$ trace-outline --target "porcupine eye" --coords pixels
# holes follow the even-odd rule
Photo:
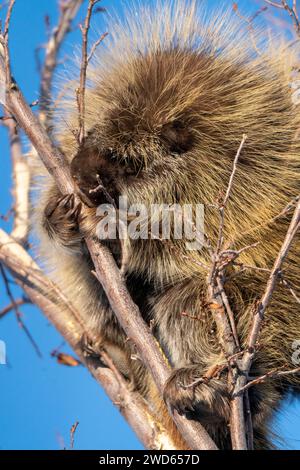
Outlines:
[[[162,127],[160,137],[163,142],[171,153],[180,154],[186,152],[192,148],[193,144],[193,136],[187,125],[181,120],[176,120],[172,122],[167,124]]]
[[[127,176],[136,176],[142,168],[141,166],[142,162],[136,161],[132,159],[125,156],[121,156],[115,153],[110,154],[110,159],[113,164],[118,165],[120,169],[122,169],[124,175]]]

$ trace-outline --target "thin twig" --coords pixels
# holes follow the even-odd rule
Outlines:
[[[268,379],[277,378],[284,376],[290,375],[294,375],[300,373],[300,367],[289,370],[282,370],[276,369],[269,372],[257,378],[250,381],[242,387],[239,390],[238,394],[242,394],[243,392],[247,390],[251,387],[258,384],[263,383]]]
[[[248,348],[254,347],[258,337],[262,322],[264,318],[264,314],[269,304],[281,271],[282,265],[289,251],[290,247],[299,228],[300,224],[300,201],[298,203],[284,241],[272,268],[265,292],[260,301],[255,315],[249,340]],[[247,356],[244,361],[244,366],[247,365],[247,371],[252,361],[251,353],[247,352]]]
[[[230,305],[230,303],[227,296],[224,288],[224,284],[222,279],[219,275],[217,278],[217,282],[218,288],[220,291],[221,296],[223,304],[225,307],[230,324],[232,332],[235,342],[237,348],[240,348],[240,346],[236,328],[234,314]]]
[[[279,9],[283,9],[287,11],[292,20],[293,24],[295,30],[297,35],[300,36],[300,25],[299,18],[297,10],[297,5],[295,1],[293,1],[293,5],[291,8],[290,6],[286,0],[281,0],[281,3],[278,3],[271,0],[265,0],[265,2],[274,7]]]
[[[25,333],[33,347],[38,357],[42,357],[42,354],[37,344],[29,330],[23,321],[21,312],[19,310],[19,306],[14,297],[11,291],[9,283],[9,280],[7,276],[4,268],[0,262],[0,270],[4,283],[6,291],[6,293],[13,307],[11,308],[14,310],[17,322],[19,326]]]
[[[225,211],[226,207],[232,188],[234,178],[237,168],[237,163],[241,153],[243,147],[247,138],[244,134],[237,152],[234,159],[232,171],[230,177],[225,196],[222,202],[220,203],[219,208],[220,221],[219,228],[219,232],[218,236],[216,249],[214,254],[214,258],[208,283],[210,284],[212,282],[213,278],[216,274],[216,265],[223,241],[223,235],[225,216]]]
[[[3,48],[4,65],[5,79],[6,89],[6,93],[8,93],[12,86],[11,70],[10,65],[10,59],[8,47],[9,31],[10,22],[15,2],[15,0],[10,0],[6,17],[5,22],[4,32],[1,31],[0,42]]]
[[[16,306],[19,307],[26,305],[31,303],[29,299],[25,298],[21,298],[19,299],[15,299],[13,304],[12,302],[0,311],[0,319],[10,312],[15,309]]]
[[[296,293],[292,286],[291,285],[288,280],[285,279],[281,273],[279,274],[280,278],[280,281],[290,292],[294,298],[299,304],[300,302],[300,298]]]
[[[235,242],[240,239],[246,235],[248,235],[279,220],[289,213],[295,209],[296,205],[299,200],[299,196],[296,196],[284,207],[280,213],[273,217],[261,223],[256,225],[249,230],[240,233],[236,239],[233,241]]]
[[[87,65],[88,65],[92,58],[97,48],[107,36],[108,34],[108,32],[105,32],[96,40],[92,46],[89,54],[87,58]]]
[[[251,407],[248,391],[245,391],[244,396],[245,416],[245,425],[247,440],[247,449],[250,450],[254,450],[254,440],[253,425]]]
[[[285,8],[284,7],[283,5],[275,2],[271,0],[265,0],[265,2],[274,7],[281,9]]]
[[[53,30],[46,45],[45,58],[41,73],[40,100],[40,106],[39,113],[40,119],[45,126],[48,127],[49,113],[49,106],[51,99],[51,93],[53,77],[53,74],[57,64],[57,60],[60,49],[67,33],[70,31],[72,22],[79,10],[84,0],[69,0],[61,4],[60,13],[58,24]]]
[[[255,308],[253,319],[248,341],[248,346],[240,363],[242,374],[239,376],[233,391],[234,400],[241,400],[243,393],[240,393],[247,384],[247,379],[256,350],[256,346],[263,323],[265,312],[268,307],[277,283],[280,279],[280,274],[282,270],[282,266],[287,256],[296,234],[300,226],[300,201],[298,201],[290,224],[285,238],[279,251],[270,274],[265,291],[260,300]]]
[[[29,195],[30,175],[27,157],[23,155],[21,143],[16,123],[14,119],[7,119],[2,122],[7,127],[9,134],[13,176],[13,186],[12,191],[14,198],[14,224],[12,233],[12,237],[26,245],[29,228]]]
[[[88,35],[94,6],[101,0],[89,0],[89,3],[85,20],[84,25],[80,25],[82,36],[82,52],[80,72],[80,83],[77,92],[78,114],[79,123],[78,134],[78,142],[80,146],[83,142],[85,137],[85,95],[86,85],[87,69],[89,58],[87,50],[88,46]]]
[[[241,371],[237,378],[233,392],[232,406],[239,406],[234,404],[237,402],[241,405],[243,401],[243,393],[239,393],[247,383],[247,379],[256,350],[256,346],[263,323],[265,312],[270,302],[277,283],[279,279],[283,263],[286,258],[295,236],[300,227],[300,201],[299,199],[296,208],[284,241],[275,261],[268,280],[265,291],[263,295],[255,308],[251,330],[249,335],[248,346],[241,361],[239,361],[239,367]],[[239,426],[235,430],[235,434],[238,436],[242,431]],[[240,419],[243,417],[240,411]],[[236,424],[236,420],[234,420],[233,426]],[[238,446],[233,448],[240,448],[239,444]],[[231,426],[231,431],[234,429]]]
[[[253,46],[254,50],[256,51],[258,55],[261,55],[261,51],[258,49],[255,38],[255,30],[253,24],[254,20],[262,13],[266,11],[267,7],[262,7],[258,10],[250,17],[249,18],[241,14],[238,7],[237,3],[234,2],[233,7],[234,10],[238,17],[247,23],[247,27]]]
[[[73,450],[74,448],[74,443],[75,433],[79,424],[79,422],[77,421],[71,426],[70,433],[70,449]]]
[[[209,306],[217,327],[217,331],[219,342],[225,355],[228,357],[235,355],[239,349],[239,342],[233,313],[224,288],[224,270],[231,263],[248,247],[238,250],[226,249],[222,249],[224,240],[223,235],[225,220],[225,211],[231,192],[239,158],[247,137],[243,135],[240,145],[234,159],[233,166],[224,198],[219,204],[219,216],[220,220],[218,237],[215,251],[213,253],[211,270],[208,277],[208,300]],[[231,401],[231,421],[230,425],[231,433],[232,445],[234,449],[247,449],[246,429],[245,422],[243,400],[237,399]],[[239,369],[235,363],[229,368],[228,379],[228,385],[237,382],[239,374]]]

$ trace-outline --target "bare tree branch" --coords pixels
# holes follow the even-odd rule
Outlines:
[[[271,0],[265,0],[265,2],[272,6],[276,7],[277,8],[283,9],[284,7],[283,5],[275,2]]]
[[[241,253],[233,250],[224,250],[223,245],[224,243],[223,234],[225,218],[225,210],[230,196],[239,158],[247,137],[248,136],[244,135],[234,159],[233,166],[225,196],[219,205],[220,222],[219,227],[219,231],[216,249],[212,256],[212,265],[208,280],[208,296],[209,306],[216,323],[218,339],[226,356],[228,357],[233,356],[238,352],[240,347],[236,329],[234,316],[224,288],[224,267]],[[231,401],[231,416],[230,429],[233,449],[247,449],[246,431],[244,413],[243,398],[237,397]],[[239,372],[237,365],[230,367],[228,375],[229,387],[238,380]]]
[[[73,450],[74,448],[74,443],[75,433],[79,424],[79,422],[77,421],[71,426],[70,433],[70,449]]]
[[[233,449],[246,449],[253,446],[253,433],[251,421],[249,401],[247,380],[263,320],[265,311],[272,297],[276,283],[280,278],[282,265],[291,244],[299,227],[300,208],[299,195],[294,199],[273,221],[290,211],[291,207],[296,207],[293,219],[285,240],[273,268],[270,272],[270,276],[265,294],[262,298],[255,313],[248,346],[243,353],[242,358],[238,359],[236,352],[240,348],[236,330],[234,315],[232,311],[224,288],[225,270],[229,265],[243,265],[235,261],[245,249],[250,249],[246,247],[239,250],[223,249],[223,231],[225,219],[225,212],[226,204],[229,198],[236,170],[238,159],[246,138],[244,136],[235,158],[233,168],[226,193],[219,206],[220,219],[219,232],[216,249],[212,254],[212,266],[208,278],[208,294],[209,306],[216,322],[219,342],[226,356],[236,356],[236,360],[228,371],[229,387],[233,389],[231,404],[231,414],[230,429]],[[292,292],[296,301],[297,296]],[[244,405],[246,405],[246,415]]]
[[[289,251],[290,247],[299,228],[300,224],[300,201],[299,201],[294,212],[294,214],[284,241],[272,268],[265,292],[260,301],[256,310],[253,323],[248,345],[249,348],[243,362],[247,369],[249,368],[253,357],[253,353],[249,352],[255,349],[255,345],[257,341],[264,317],[264,314],[270,302],[282,268],[283,263]]]
[[[85,240],[95,267],[96,274],[106,294],[112,308],[127,336],[134,342],[145,365],[152,374],[158,389],[162,393],[166,382],[170,374],[170,369],[157,344],[150,330],[143,321],[138,308],[131,299],[121,275],[109,250],[97,241],[87,237]],[[68,163],[62,153],[54,146],[49,137],[25,101],[22,94],[16,84],[11,85],[11,78],[8,43],[8,32],[1,40],[4,51],[4,65],[0,63],[0,79],[6,83],[6,106],[14,117],[19,125],[25,132],[41,158],[46,167],[55,180],[62,194],[70,194],[75,192],[74,184],[70,174]],[[198,422],[192,421],[174,411],[169,410],[181,434],[192,449],[216,449],[216,445],[204,429]],[[8,25],[14,0],[10,1],[9,10]],[[87,215],[85,208],[82,215]]]
[[[77,92],[78,113],[79,113],[78,120],[79,118],[78,139],[79,144],[82,144],[85,137],[85,92],[86,84],[87,68],[89,60],[88,51],[87,52],[88,44],[88,35],[94,6],[101,0],[89,0],[89,2],[86,17],[84,22],[84,26],[80,25],[82,36],[82,53],[80,73],[80,83]]]
[[[107,36],[108,34],[108,32],[107,32],[105,33],[104,33],[96,40],[92,46],[88,56],[87,59],[87,65],[88,65],[92,58],[97,48]]]
[[[64,2],[60,2],[60,15],[58,24],[54,29],[46,46],[45,58],[41,74],[40,101],[40,120],[47,128],[47,122],[49,118],[49,106],[51,99],[51,94],[53,74],[57,64],[58,55],[65,36],[70,30],[72,22],[79,10],[84,0],[68,0]]]
[[[269,0],[265,0],[266,3],[276,8],[286,10],[290,17],[292,21],[297,36],[300,36],[300,27],[299,16],[297,10],[297,5],[296,1],[293,1],[293,3],[292,7],[290,6],[286,0],[281,0],[281,2],[279,3]]]
[[[18,129],[14,119],[6,119],[2,122],[8,129],[9,133],[10,147],[12,163],[13,177],[13,187],[12,191],[14,198],[14,224],[12,233],[12,237],[19,241],[19,242],[26,245],[29,228],[29,192],[30,176],[27,156],[23,155]]]
[[[20,307],[24,305],[29,304],[31,303],[29,299],[23,298],[19,298],[21,299],[15,299],[13,303],[11,303],[4,308],[0,311],[0,319],[2,318],[10,312],[15,309],[16,305],[18,307]]]
[[[88,334],[78,312],[74,312],[74,308],[59,289],[43,273],[34,261],[21,245],[0,229],[0,261],[10,270],[19,286],[23,289],[32,302],[38,306],[54,326],[67,341],[83,363],[103,388],[114,404],[118,406],[121,412],[146,448],[151,449],[175,449],[174,445],[163,427],[151,413],[142,397],[137,393],[132,391],[123,377],[114,373],[110,368],[100,367],[98,362],[87,360],[82,353],[81,340],[83,334]]]
[[[239,364],[242,374],[240,374],[236,382],[233,392],[234,401],[237,399],[242,399],[241,390],[246,386],[252,362],[255,355],[256,346],[263,323],[265,312],[269,305],[277,283],[279,280],[283,263],[286,258],[295,236],[300,226],[300,201],[298,201],[295,211],[285,238],[274,264],[269,277],[265,291],[258,304],[254,313],[253,321],[249,337],[248,346]]]

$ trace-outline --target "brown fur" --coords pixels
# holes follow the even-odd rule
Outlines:
[[[299,191],[300,171],[299,142],[293,139],[300,124],[299,111],[292,103],[290,91],[292,52],[284,50],[284,44],[266,45],[259,56],[252,49],[244,27],[235,16],[220,13],[207,22],[198,23],[195,2],[180,2],[170,7],[167,2],[153,11],[140,12],[130,20],[127,31],[117,23],[110,25],[111,39],[89,76],[86,123],[89,132],[83,146],[78,150],[74,135],[77,119],[75,93],[63,102],[64,116],[62,122],[69,122],[56,134],[61,146],[71,163],[71,170],[79,188],[89,203],[93,221],[86,229],[94,233],[96,223],[95,206],[106,200],[101,191],[91,196],[90,189],[96,188],[98,173],[110,196],[127,195],[130,203],[203,203],[205,207],[205,227],[212,244],[216,243],[219,224],[217,211],[210,206],[227,187],[235,154],[244,133],[248,135],[240,160],[226,214],[225,237],[233,241],[237,249],[259,240],[258,246],[242,254],[240,261],[250,265],[271,268],[290,221],[290,214],[275,222],[271,221]],[[225,373],[206,384],[186,390],[179,386],[181,382],[188,384],[225,360],[215,335],[213,319],[205,304],[207,274],[200,264],[210,262],[207,250],[188,251],[184,240],[130,240],[128,248],[127,285],[147,322],[153,320],[157,338],[175,370],[166,387],[165,396],[179,411],[191,414],[202,422],[221,447],[230,449],[229,422],[229,397]],[[93,324],[102,342],[127,376],[149,397],[149,383],[141,362],[131,358],[135,348],[126,339],[109,307],[104,294],[91,273],[91,263],[77,231],[77,210],[69,199],[63,200],[49,177],[45,177],[40,185],[41,191],[35,227],[40,229],[40,253],[54,269],[55,278],[78,307],[88,322]],[[276,290],[260,340],[261,345],[250,375],[259,375],[286,364],[292,368],[292,342],[300,337],[300,307],[287,289],[279,285]],[[268,422],[289,390],[300,392],[300,376],[287,376],[250,388],[256,448],[268,448]],[[228,280],[225,287],[235,314],[241,343],[245,346],[251,320],[251,308],[264,290],[267,273],[247,271]],[[299,286],[299,237],[294,243],[286,264],[286,276],[295,287]],[[116,260],[120,264],[120,245],[115,241],[111,245]],[[124,360],[118,359],[122,351]]]

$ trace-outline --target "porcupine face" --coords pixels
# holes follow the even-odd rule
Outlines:
[[[248,64],[246,58],[230,62],[220,53],[176,47],[168,50],[157,50],[144,55],[137,55],[127,64],[112,72],[109,80],[105,80],[96,91],[102,109],[101,116],[89,130],[87,138],[72,162],[72,172],[79,186],[94,205],[106,202],[102,192],[89,192],[99,184],[98,175],[111,197],[116,199],[119,194],[132,194],[133,202],[140,201],[172,203],[176,202],[213,203],[230,176],[232,163],[243,134],[248,133],[248,139],[239,161],[239,174],[246,193],[249,180],[263,181],[265,189],[270,169],[274,163],[274,171],[278,171],[278,156],[288,152],[290,140],[286,138],[286,132],[293,133],[288,126],[290,119],[290,99],[274,69],[262,64]],[[255,197],[251,191],[248,199]]]
[[[176,178],[184,180],[184,173],[189,166],[189,157],[193,165],[194,152],[201,144],[201,136],[199,132],[199,115],[201,107],[201,97],[199,96],[197,71],[204,67],[208,59],[193,52],[175,50],[156,53],[142,58],[138,57],[130,65],[135,72],[131,74],[131,80],[125,84],[120,82],[119,86],[110,87],[105,84],[99,91],[102,96],[103,108],[107,104],[103,120],[90,129],[85,142],[71,163],[72,173],[81,189],[87,194],[91,188],[97,186],[96,175],[100,175],[103,184],[114,198],[123,190],[131,186],[138,190],[141,185],[160,186],[168,189],[170,201],[174,199],[172,192],[176,190]],[[90,198],[95,205],[102,202],[102,196],[93,194]],[[203,110],[208,106],[203,102]]]

